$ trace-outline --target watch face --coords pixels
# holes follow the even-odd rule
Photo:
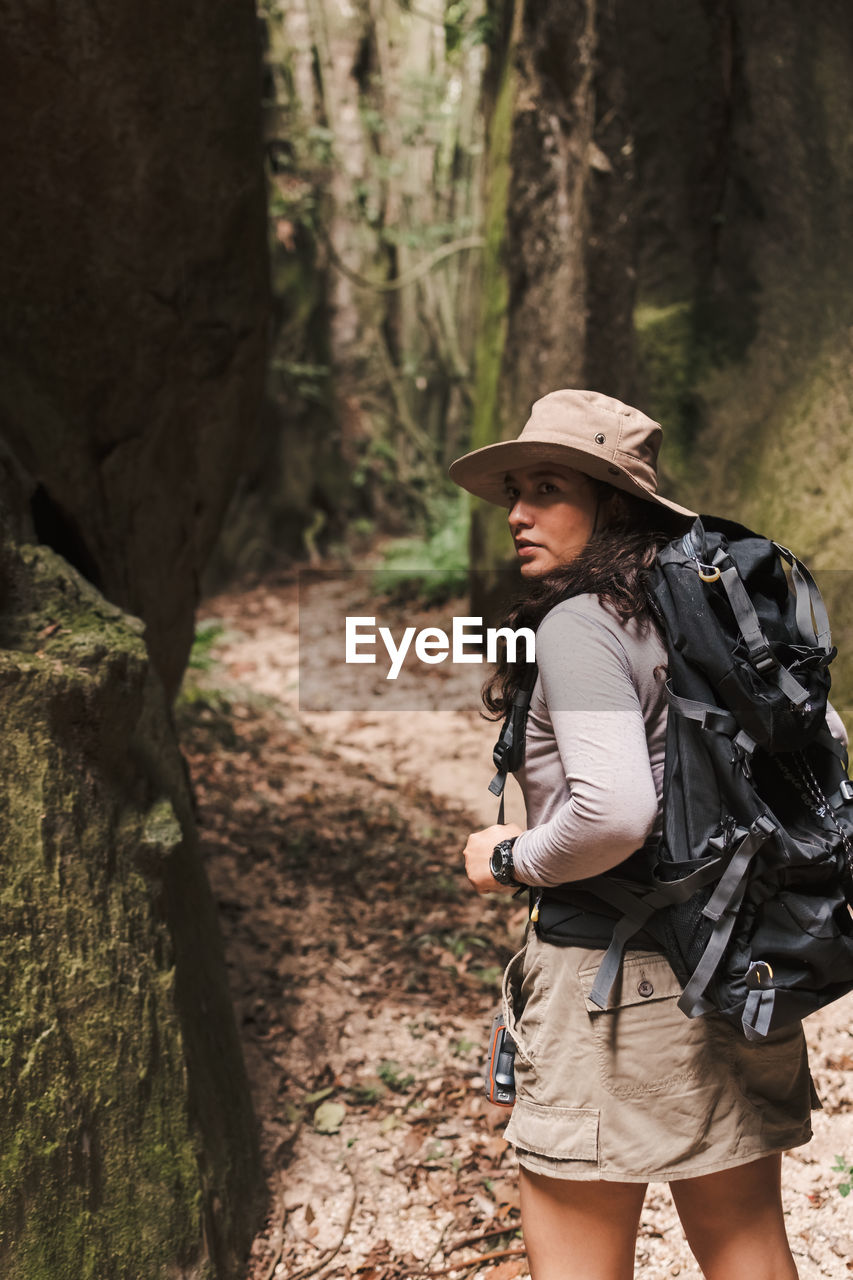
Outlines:
[[[512,884],[512,877],[507,864],[510,858],[511,845],[504,841],[495,846],[490,861],[490,866],[493,877],[501,884]]]

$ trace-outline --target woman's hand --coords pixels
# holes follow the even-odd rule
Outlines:
[[[464,853],[467,877],[479,894],[490,892],[515,892],[515,887],[498,884],[490,871],[490,859],[495,846],[502,841],[522,834],[522,829],[515,824],[495,825],[473,833],[469,836]]]

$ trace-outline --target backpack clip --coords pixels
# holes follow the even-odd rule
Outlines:
[[[748,654],[749,660],[752,665],[758,672],[764,674],[780,665],[765,640],[765,643],[759,647],[749,650]]]

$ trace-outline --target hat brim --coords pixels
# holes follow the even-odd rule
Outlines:
[[[507,507],[505,476],[512,468],[527,467],[540,463],[553,463],[571,468],[679,515],[693,519],[696,513],[647,489],[609,458],[601,458],[589,452],[563,444],[531,440],[509,440],[482,447],[456,460],[449,468],[450,478],[467,491],[493,504]]]

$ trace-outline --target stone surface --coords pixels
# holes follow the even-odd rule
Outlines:
[[[85,572],[109,598],[146,621],[148,647],[170,693],[174,692],[189,649],[199,576],[214,541],[256,418],[261,391],[267,312],[265,201],[259,122],[260,76],[254,7],[249,0],[156,0],[142,7],[120,0],[106,7],[80,0],[58,7],[43,0],[23,6],[0,0],[0,68],[5,104],[0,140],[10,181],[0,208],[0,233],[5,248],[0,273],[0,431],[37,487],[34,505],[37,533]]]
[[[48,548],[6,547],[3,563],[0,627],[0,768],[5,783],[0,828],[3,856],[0,907],[0,1269],[9,1280],[118,1280],[237,1275],[256,1218],[259,1187],[257,1144],[237,1036],[228,1000],[216,914],[199,858],[184,765],[171,736],[162,686],[147,657],[140,622],[110,604]]]
[[[2,513],[0,640],[3,877],[0,886],[0,1058],[0,1272],[14,1280],[147,1280],[162,1277],[236,1277],[256,1222],[259,1160],[244,1070],[228,996],[216,918],[195,841],[191,801],[169,709],[190,649],[199,582],[256,423],[262,390],[268,308],[265,196],[259,120],[260,77],[255,9],[250,0],[155,0],[147,5],[0,1],[5,109],[0,134],[9,181],[0,209],[0,509]]]

